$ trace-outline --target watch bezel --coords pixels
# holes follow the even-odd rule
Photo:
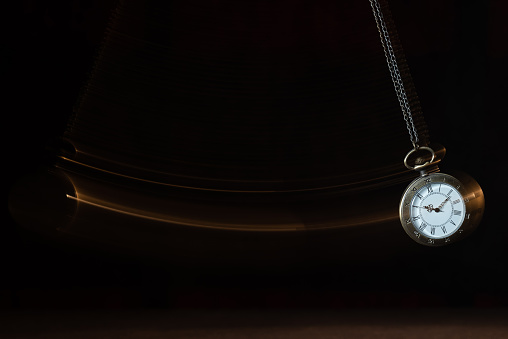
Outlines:
[[[472,233],[479,223],[483,214],[484,206],[484,200],[483,193],[479,185],[471,178],[465,177],[460,180],[452,175],[441,173],[431,173],[422,175],[411,182],[407,187],[401,199],[399,206],[399,211],[400,221],[405,231],[414,241],[427,246],[441,246],[453,243],[463,238]],[[455,232],[448,237],[442,238],[431,238],[420,232],[412,223],[410,210],[411,202],[416,193],[423,187],[433,182],[445,183],[451,185],[461,194],[465,207],[465,216],[463,222]]]

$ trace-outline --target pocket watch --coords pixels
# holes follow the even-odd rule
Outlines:
[[[433,173],[431,174],[424,174],[409,184],[400,201],[399,210],[400,220],[405,231],[412,239],[421,244],[432,246],[446,245],[469,235],[478,225],[483,214],[484,198],[480,186],[474,189],[453,176],[442,173]]]
[[[424,168],[431,164],[431,160],[425,164],[412,167],[407,163],[407,156],[405,160],[406,167],[420,171],[420,176],[409,184],[402,196],[399,207],[399,214],[401,223],[405,231],[412,239],[421,244],[431,246],[441,246],[457,241],[470,234],[478,225],[482,217],[484,209],[484,197],[481,188],[474,179],[463,173],[459,173],[454,176],[442,173],[427,173]],[[422,147],[417,150],[410,151],[408,155],[424,149],[434,155],[433,150],[428,147]]]
[[[482,190],[476,181],[465,174],[461,174],[456,177],[448,174],[440,173],[427,173],[426,168],[434,167],[435,154],[431,147],[419,145],[418,131],[413,121],[413,117],[404,84],[404,80],[401,74],[390,36],[381,7],[378,0],[369,0],[373,11],[390,74],[403,115],[413,148],[404,159],[404,165],[409,169],[420,172],[420,176],[410,183],[403,194],[399,206],[399,216],[404,230],[412,239],[421,244],[431,246],[438,246],[452,243],[470,234],[479,225],[484,209],[484,198]],[[431,159],[422,164],[411,165],[408,160],[410,156],[422,152],[428,152]]]

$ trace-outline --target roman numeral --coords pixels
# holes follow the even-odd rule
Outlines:
[[[431,229],[431,235],[434,235],[435,233],[435,229],[433,226]]]
[[[443,233],[447,233],[447,231],[445,227],[446,226],[442,226],[441,228],[443,232]]]
[[[429,186],[431,185],[427,186],[427,189],[429,194],[433,192],[433,190],[431,186]]]
[[[427,224],[423,223],[419,226],[419,229],[422,231],[426,228]]]
[[[456,204],[460,202],[460,199],[456,199],[458,200],[455,200],[451,203],[455,205]]]
[[[447,196],[451,196],[450,195],[453,191],[453,189],[449,189],[451,190],[447,193]]]
[[[450,220],[450,223],[454,225],[455,226],[457,225],[452,221],[454,220]]]
[[[419,197],[418,198],[422,199],[422,195],[419,193],[415,194]]]
[[[420,218],[419,214],[418,216],[413,217],[413,221],[415,221],[419,219]]]
[[[439,193],[441,190],[441,185],[443,184],[440,184],[439,187]]]
[[[459,216],[461,215],[462,211],[458,210],[454,210],[453,214]]]

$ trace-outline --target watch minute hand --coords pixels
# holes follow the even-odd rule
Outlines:
[[[444,205],[450,198],[451,197],[447,197],[437,208],[436,211],[441,210],[441,209]]]

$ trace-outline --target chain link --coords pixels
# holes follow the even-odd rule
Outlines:
[[[415,149],[419,147],[418,143],[419,141],[417,131],[412,117],[411,110],[406,93],[393,48],[380,6],[378,0],[369,0],[373,11],[379,33],[392,80],[403,115],[410,137],[410,139]]]

